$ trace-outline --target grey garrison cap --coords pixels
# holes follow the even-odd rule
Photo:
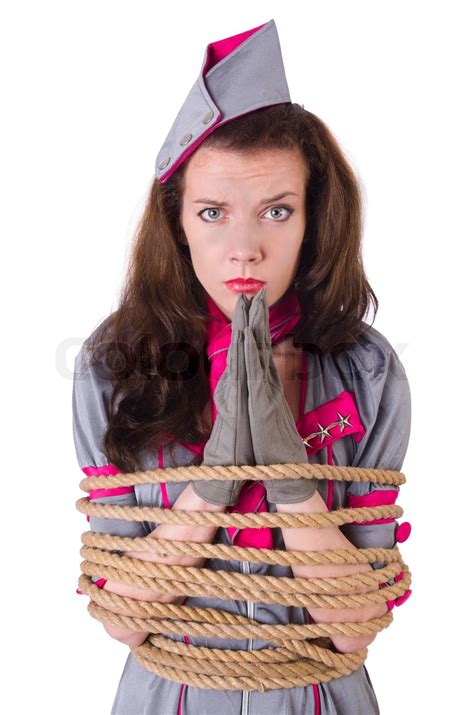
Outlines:
[[[163,144],[158,153],[155,164],[155,175],[163,184],[209,134],[220,126],[256,109],[291,101],[284,68],[276,25],[273,19],[266,23],[233,36],[207,44],[200,74],[179,111]]]

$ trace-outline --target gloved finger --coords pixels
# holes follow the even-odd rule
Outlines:
[[[272,354],[272,342],[269,324],[269,312],[266,294],[266,288],[264,285],[255,295],[250,306],[248,324],[254,336],[258,350],[257,352],[264,375],[268,376],[269,365]]]
[[[303,461],[307,460],[306,450],[302,440],[298,433],[288,404],[284,396],[281,384],[275,384],[262,378],[263,374],[261,363],[258,357],[258,348],[252,331],[249,326],[244,332],[245,362],[246,360],[250,426],[256,461],[261,464],[280,463]],[[269,358],[273,363],[273,356]]]
[[[263,382],[265,379],[265,372],[261,354],[250,326],[247,326],[244,330],[244,344],[245,360],[246,380],[249,393],[250,395],[250,391],[255,389],[256,384]],[[251,409],[252,399],[249,404],[249,409]]]
[[[230,344],[228,349],[226,361],[226,367],[221,376],[214,392],[214,400],[216,404],[216,408],[223,407],[223,399],[226,399],[231,389],[236,387],[239,374],[239,361],[238,356],[240,348],[239,344],[243,342],[243,332],[248,322],[248,312],[250,303],[246,297],[245,294],[241,293],[236,303],[231,326],[232,331]]]
[[[265,464],[264,457],[265,450],[262,441],[262,434],[257,427],[263,416],[268,415],[268,409],[267,392],[263,377],[264,375],[260,359],[258,348],[252,330],[247,326],[244,331],[244,342],[245,362],[248,392],[248,404],[249,422],[255,458],[258,464]]]
[[[248,323],[248,311],[250,303],[242,292],[237,300],[232,322],[232,334],[227,356],[226,368],[222,374],[214,393],[217,414],[211,435],[205,446],[202,463],[207,466],[255,464],[248,414],[248,394],[246,378],[243,331]],[[235,505],[243,485],[243,480],[201,480],[193,484],[194,490],[202,498],[211,503],[223,505]]]

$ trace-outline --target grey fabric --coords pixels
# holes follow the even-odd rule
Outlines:
[[[249,397],[249,418],[255,456],[258,464],[308,463],[306,449],[296,427],[290,408],[284,396],[282,383],[273,358],[271,335],[269,327],[269,311],[266,296],[266,288],[262,287],[254,296],[249,311],[249,325],[245,330],[245,359]],[[316,479],[302,479],[265,480],[265,485],[268,499],[275,503],[293,503],[305,501],[317,491]]]
[[[188,156],[195,150],[208,134],[219,126],[253,110],[268,106],[291,101],[282,58],[278,34],[275,22],[272,18],[259,29],[237,45],[232,51],[208,69],[209,44],[205,51],[200,73],[179,110],[168,134],[158,153],[155,164],[155,174],[162,184]]]
[[[372,468],[381,468],[400,471],[408,446],[411,424],[411,393],[405,370],[397,355],[383,339],[377,346],[377,354],[373,354],[369,349],[361,350],[356,356],[355,369],[348,365],[354,392],[361,420],[366,428],[366,433],[359,444],[352,466]],[[395,534],[398,522],[368,525],[347,524],[340,527],[345,536],[359,548],[377,547],[392,549],[396,543]],[[346,495],[366,495],[373,491],[386,489],[400,491],[398,486],[368,482],[352,482]],[[368,371],[372,375],[370,400],[364,399],[365,390],[364,375]],[[387,563],[375,562],[371,568],[376,569],[384,567]],[[394,580],[389,579],[388,583],[393,586]]]
[[[334,398],[344,390],[352,391],[366,434],[358,444],[351,435],[343,435],[333,443],[333,465],[375,466],[385,462],[387,455],[398,460],[385,463],[387,467],[399,468],[407,450],[410,428],[410,392],[402,364],[388,340],[376,329],[367,325],[365,334],[345,352],[321,356],[305,350],[308,381],[303,409],[304,414]],[[293,713],[299,715],[315,715],[315,705],[313,685],[302,688],[283,689],[262,693],[239,691],[214,691],[187,686],[183,688],[182,715],[222,714],[231,715],[259,715],[269,709],[276,713]],[[78,372],[74,377],[74,438],[79,466],[104,466],[107,462],[101,446],[110,387],[96,372],[81,375],[82,361],[80,354],[76,361]],[[124,666],[111,711],[115,715],[176,714],[182,685],[157,676],[138,665],[124,646]],[[362,666],[352,674],[317,685],[321,704],[321,715],[380,715],[376,697],[366,668]],[[307,609],[241,600],[190,597],[186,601],[187,606],[218,607],[231,613],[249,616],[261,623],[284,624],[309,622]],[[230,572],[292,577],[291,567],[233,560],[207,559],[203,567],[212,570],[223,569]],[[166,507],[163,496],[165,490],[171,507],[189,482],[176,483],[137,485],[134,489],[137,505]],[[394,524],[346,526],[347,536],[356,546],[393,544]],[[275,646],[262,640],[223,640],[189,636],[192,645],[249,650]],[[333,481],[333,510],[345,507],[347,494],[381,487],[372,483],[357,483]],[[175,453],[178,466],[186,466],[195,462],[195,453],[180,445]],[[129,523],[102,519],[101,530],[108,533],[123,533],[120,527],[129,528]],[[231,539],[225,527],[217,531],[213,544],[231,544]],[[143,469],[158,467],[157,453],[143,454]],[[328,497],[328,479],[317,480],[317,489],[326,502]],[[325,449],[309,456],[310,463],[326,464]],[[285,549],[280,529],[274,529],[274,549]],[[152,531],[157,524],[144,522],[135,525],[139,533]],[[165,448],[164,467],[173,466]],[[98,647],[107,634],[98,630]],[[275,503],[268,502],[268,512],[276,512]],[[184,643],[184,635],[171,638]],[[396,631],[390,637],[397,638]]]
[[[235,308],[231,328],[231,340],[227,356],[227,365],[219,380],[214,393],[214,399],[217,411],[216,419],[210,436],[204,448],[202,464],[206,466],[255,465],[255,460],[249,423],[247,377],[245,366],[244,343],[244,330],[248,323],[248,314],[250,303],[244,293],[240,293]],[[240,480],[230,480],[226,481],[216,480],[204,481],[193,481],[193,489],[201,498],[211,503],[221,505],[236,505],[244,482]]]
[[[73,436],[78,463],[81,468],[106,466],[108,461],[102,449],[102,441],[107,425],[107,406],[111,401],[112,385],[98,370],[91,367],[87,347],[92,335],[83,344],[75,360],[72,398]],[[89,528],[96,533],[107,533],[127,537],[141,537],[146,535],[147,531],[143,523],[116,519],[103,519],[90,515]],[[135,490],[126,494],[119,494],[89,499],[93,503],[123,506],[137,506]],[[92,582],[99,581],[101,575],[92,576]]]

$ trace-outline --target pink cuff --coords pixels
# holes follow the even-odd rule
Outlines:
[[[387,489],[385,490],[376,490],[364,495],[348,495],[346,507],[351,508],[371,507],[383,505],[395,504],[399,491],[394,489]],[[352,522],[353,524],[360,525],[369,525],[390,523],[394,521],[394,518],[382,518],[380,519],[368,520],[360,522]]]
[[[107,581],[107,579],[101,578],[95,582],[96,587],[103,588],[104,586]],[[77,594],[82,595],[86,595],[78,588],[77,587],[76,592]]]

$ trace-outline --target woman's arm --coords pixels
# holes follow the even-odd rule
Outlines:
[[[294,551],[316,551],[330,549],[353,549],[357,548],[342,534],[338,526],[326,528],[281,528],[286,549]],[[325,623],[367,621],[374,617],[379,617],[387,612],[387,605],[383,602],[375,605],[370,604],[359,608],[332,609],[326,608],[311,608],[307,609],[313,619],[317,622]],[[372,566],[368,563],[362,564],[318,565],[312,566],[296,565],[292,567],[293,574],[297,577],[305,578],[326,577],[336,577],[365,572],[372,572]],[[314,495],[304,502],[276,505],[277,512],[292,513],[325,512],[329,511],[319,492],[317,490]],[[343,653],[352,652],[368,645],[375,639],[375,634],[357,637],[336,636],[331,639],[337,649]],[[368,589],[361,589],[356,593],[366,593]]]
[[[342,533],[337,526],[330,528],[282,528],[282,534],[287,550],[315,550],[356,548]],[[354,621],[365,621],[384,614],[387,609],[384,603],[353,609],[341,609],[307,608],[314,621],[324,623]],[[199,543],[212,543],[218,527],[210,526],[193,526],[166,524],[161,524],[145,538],[169,539]],[[372,567],[368,564],[348,564],[321,566],[293,566],[292,570],[295,576],[304,578],[323,577],[334,577],[372,571]],[[103,589],[139,600],[181,604],[185,600],[185,596],[175,596],[150,590],[142,590],[116,581],[108,580]],[[224,512],[226,507],[210,504],[196,495],[190,483],[175,501],[173,509],[196,511],[209,511]],[[205,562],[205,557],[179,556],[171,555],[162,557],[153,552],[137,552],[127,551],[124,555],[152,562],[173,565],[200,566]],[[302,503],[277,505],[277,511],[286,513],[311,512],[327,512],[328,510],[320,494],[316,492],[311,498]],[[148,636],[148,632],[138,632],[104,624],[106,631],[114,638],[132,647],[140,645]],[[370,644],[376,636],[346,637],[338,636],[331,639],[339,652],[351,652]],[[360,593],[367,592],[363,588]]]
[[[161,524],[145,538],[166,539],[199,543],[211,543],[219,527],[211,526],[192,526],[168,524]],[[143,590],[117,581],[107,580],[104,586],[104,590],[109,591],[138,600],[155,601],[163,603],[170,603],[181,604],[187,596],[161,593],[150,590]],[[224,512],[226,507],[209,503],[199,497],[194,491],[190,482],[176,500],[172,508],[173,510],[196,511],[207,511]],[[155,551],[146,552],[126,551],[123,555],[166,565],[201,566],[207,557],[196,557],[180,555],[159,556]],[[114,638],[132,647],[140,645],[148,636],[148,632],[136,632],[130,629],[114,627],[104,624],[106,631]]]

